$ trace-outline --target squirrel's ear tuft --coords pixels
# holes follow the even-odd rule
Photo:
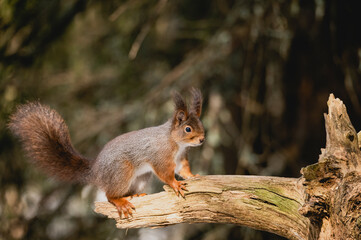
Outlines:
[[[186,116],[188,112],[186,103],[185,102],[183,98],[178,92],[174,92],[173,95],[173,100],[175,105],[175,109],[176,113],[178,111],[183,111]]]
[[[194,88],[191,89],[192,99],[191,105],[190,112],[194,113],[199,117],[200,117],[202,109],[202,95],[201,91],[197,88],[192,87]]]
[[[174,124],[179,126],[181,124],[186,120],[188,115],[188,111],[187,106],[183,98],[178,92],[174,92],[173,94],[173,98],[175,106],[175,113],[173,121]]]

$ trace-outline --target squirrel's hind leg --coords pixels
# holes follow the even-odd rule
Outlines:
[[[128,201],[134,197],[141,197],[147,195],[146,193],[142,193],[140,194],[135,194],[130,196],[124,197],[112,198],[114,197],[107,197],[109,202],[113,204],[116,208],[118,212],[120,218],[122,218],[123,215],[125,219],[126,218],[127,218],[133,214],[133,211],[135,211],[135,208],[133,204]]]
[[[132,196],[122,197],[117,198],[109,197],[107,196],[109,202],[113,204],[116,208],[118,212],[120,218],[122,218],[123,215],[125,219],[130,217],[128,216],[132,216],[133,212],[135,209],[134,205],[128,201],[132,198]]]
[[[144,193],[139,194],[144,188],[151,175],[151,173],[149,172],[138,176],[131,182],[126,194],[123,195],[119,195],[123,197],[113,197],[114,195],[107,194],[108,201],[114,205],[117,209],[119,214],[119,217],[122,218],[122,217],[127,218],[132,215],[135,208],[133,204],[128,201],[134,197],[139,197],[147,195]]]

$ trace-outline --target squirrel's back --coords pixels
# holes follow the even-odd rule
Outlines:
[[[109,183],[115,178],[117,178],[121,175],[127,175],[130,170],[132,169],[136,170],[130,174],[134,177],[153,171],[148,163],[155,161],[162,162],[157,160],[165,153],[172,152],[171,139],[170,141],[171,121],[168,121],[162,125],[141,129],[123,134],[113,139],[105,145],[97,157],[92,166],[92,175],[97,186],[102,189],[106,189],[110,186],[115,187]],[[125,165],[128,169],[123,169]],[[121,185],[125,183],[117,182]],[[105,172],[108,174],[103,174]]]
[[[16,112],[10,118],[9,128],[15,135],[19,137],[27,154],[35,163],[39,167],[45,171],[48,175],[53,176],[61,180],[75,182],[86,182],[90,172],[90,161],[77,152],[72,145],[70,138],[69,131],[62,117],[55,111],[46,106],[36,102],[31,102],[18,107]]]
[[[137,165],[136,161],[142,162],[146,159],[152,158],[152,155],[159,153],[159,151],[163,151],[167,150],[170,146],[170,142],[171,121],[168,121],[161,125],[142,129],[126,133],[119,136],[108,142],[101,151],[98,156],[96,161],[104,161],[109,162],[109,158],[116,159],[122,156],[127,158],[133,162]]]

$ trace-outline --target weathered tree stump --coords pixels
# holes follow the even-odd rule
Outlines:
[[[360,168],[361,160],[359,143],[357,134],[349,119],[345,106],[340,99],[335,99],[331,93],[328,101],[329,113],[325,115],[326,135],[326,149],[321,149],[321,153],[318,163],[306,167],[301,170],[302,176],[302,180],[305,192],[305,203],[299,211],[311,220],[311,224],[318,229],[317,234],[310,239],[361,239],[361,185]]]
[[[329,113],[325,115],[327,138],[326,148],[322,149],[318,163],[306,167],[301,170],[302,177],[298,179],[277,177],[253,176],[206,176],[187,180],[189,192],[185,194],[185,199],[177,197],[169,187],[165,186],[166,191],[132,199],[136,209],[133,217],[129,219],[120,219],[114,206],[107,202],[96,202],[95,211],[116,220],[118,228],[158,227],[181,223],[231,223],[271,232],[290,239],[361,239],[361,205],[360,149],[356,132],[351,123],[347,114],[346,109],[341,100],[337,99],[331,94],[328,101]]]

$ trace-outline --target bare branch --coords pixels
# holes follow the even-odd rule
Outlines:
[[[140,48],[146,36],[149,32],[151,28],[151,23],[146,23],[142,28],[140,32],[137,36],[130,50],[128,55],[129,59],[134,60],[137,55]]]
[[[185,199],[176,196],[173,191],[168,186],[164,186],[166,191],[142,197],[132,199],[131,202],[136,206],[136,211],[132,219],[126,220],[120,220],[117,212],[114,206],[107,202],[97,202],[95,211],[105,215],[116,220],[118,228],[127,228],[160,227],[180,223],[231,223],[271,232],[292,239],[307,239],[310,224],[308,219],[299,214],[298,210],[303,204],[303,196],[297,179],[274,177],[248,176],[208,176],[187,180],[189,192],[186,193]]]
[[[129,59],[133,60],[134,59],[135,59],[142,44],[145,38],[148,34],[152,26],[155,22],[159,15],[165,7],[167,2],[167,0],[159,0],[159,1],[155,7],[154,12],[154,17],[145,24],[142,28],[140,32],[137,36],[133,44],[132,45],[128,55]]]

